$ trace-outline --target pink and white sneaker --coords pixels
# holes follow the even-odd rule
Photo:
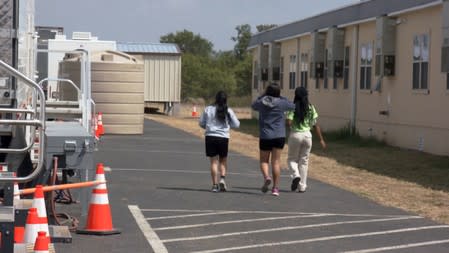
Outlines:
[[[272,195],[275,196],[279,196],[279,189],[277,187],[273,187],[272,190]]]

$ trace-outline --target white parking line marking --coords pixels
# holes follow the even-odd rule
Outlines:
[[[206,239],[219,238],[233,236],[246,235],[250,234],[270,232],[290,230],[298,229],[311,228],[330,226],[340,225],[347,224],[352,224],[371,223],[378,222],[399,220],[414,219],[419,219],[423,217],[400,217],[398,218],[391,218],[377,219],[363,220],[347,221],[327,223],[314,224],[308,225],[296,226],[280,227],[276,228],[255,230],[230,233],[219,234],[204,236],[190,237],[176,238],[163,240],[161,241],[165,243],[183,241],[199,240]]]
[[[221,212],[215,212],[196,214],[182,215],[172,216],[154,217],[150,218],[146,218],[146,220],[154,220],[167,219],[184,218],[191,217],[206,216],[215,215],[230,214],[239,213],[235,211],[223,211]]]
[[[201,213],[206,212],[219,212],[217,211],[226,212],[236,212],[242,214],[281,214],[286,215],[290,214],[295,215],[331,215],[335,216],[354,217],[391,217],[414,218],[420,216],[400,215],[390,215],[368,214],[352,214],[330,213],[320,213],[298,212],[292,212],[270,211],[240,211],[232,210],[234,211],[228,210],[199,210],[179,209],[141,209],[142,212],[188,212],[193,213],[197,212]]]
[[[139,227],[143,233],[145,237],[155,253],[168,253],[167,249],[166,248],[158,236],[153,230],[148,222],[146,222],[145,218],[141,212],[138,206],[134,205],[129,205],[128,207],[130,211],[134,217]]]
[[[393,250],[409,248],[425,246],[431,245],[444,244],[449,243],[449,238],[448,240],[444,240],[430,241],[418,243],[407,244],[384,247],[368,249],[361,250],[349,251],[341,252],[344,253],[364,253],[379,252],[389,250]]]
[[[165,230],[184,229],[208,226],[221,225],[227,224],[242,223],[248,222],[267,221],[274,220],[287,219],[308,218],[319,217],[328,216],[332,216],[328,214],[317,214],[315,215],[300,215],[277,217],[272,217],[253,219],[247,219],[237,220],[227,221],[217,222],[198,224],[179,226],[164,227],[156,228],[152,229],[156,231]]]
[[[183,155],[204,155],[204,152],[185,151],[167,150],[142,149],[122,148],[103,148],[102,151],[111,152],[135,152],[154,153],[164,153],[172,155],[176,154]],[[242,154],[236,153],[229,153],[234,157],[249,157],[247,156]]]
[[[203,170],[199,171],[191,170],[174,170],[156,169],[152,169],[134,168],[114,168],[114,171],[131,171],[150,172],[161,172],[178,173],[182,173],[201,174],[210,174],[210,171]],[[252,173],[227,173],[227,175],[242,175],[256,177],[260,177],[260,174]],[[281,177],[291,177],[289,176],[285,175]]]
[[[212,253],[233,251],[249,249],[266,247],[270,247],[286,245],[298,244],[314,242],[323,241],[343,239],[350,238],[355,238],[373,236],[407,232],[414,231],[435,229],[442,228],[449,228],[449,225],[439,225],[435,226],[418,227],[402,229],[390,230],[357,234],[350,234],[335,236],[321,237],[301,240],[289,241],[251,245],[235,247],[225,248],[211,250],[197,251],[190,253]]]

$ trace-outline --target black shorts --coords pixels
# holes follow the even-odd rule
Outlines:
[[[206,136],[205,140],[206,154],[207,157],[214,157],[218,155],[218,156],[222,158],[227,157],[228,153],[228,146],[229,140],[228,138],[211,136]]]
[[[280,149],[284,149],[283,148],[285,144],[285,138],[277,138],[273,139],[259,139],[259,149],[262,150],[266,151],[270,151],[274,148]]]

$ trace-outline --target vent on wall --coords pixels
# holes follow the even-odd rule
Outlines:
[[[376,76],[393,76],[395,73],[395,65],[396,31],[396,19],[385,16],[381,16],[376,18],[376,51],[375,68],[375,72]]]
[[[333,28],[329,28],[327,35],[327,48],[328,56],[327,54],[328,78],[339,78],[343,77],[343,70],[344,50],[344,46],[345,32],[343,29],[339,29],[335,27],[331,27]]]
[[[89,32],[73,32],[72,35],[72,39],[75,40],[91,40],[92,38],[91,33]]]
[[[310,64],[311,64],[310,74],[311,78],[323,78],[324,71],[325,49],[325,41],[326,39],[325,34],[317,32],[313,32],[311,35],[312,46],[311,53],[311,60]]]

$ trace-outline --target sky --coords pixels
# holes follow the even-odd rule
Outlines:
[[[257,31],[256,26],[260,24],[275,24],[282,25],[306,18],[323,12],[357,2],[357,0],[35,0],[35,24],[39,26],[54,26],[63,27],[66,35],[70,39],[73,31],[91,32],[93,36],[97,36],[101,40],[111,40],[123,42],[147,42],[158,43],[161,36],[186,29],[212,42],[216,51],[233,49],[235,43],[230,38],[237,35],[235,27],[244,24],[251,25],[253,34]]]

